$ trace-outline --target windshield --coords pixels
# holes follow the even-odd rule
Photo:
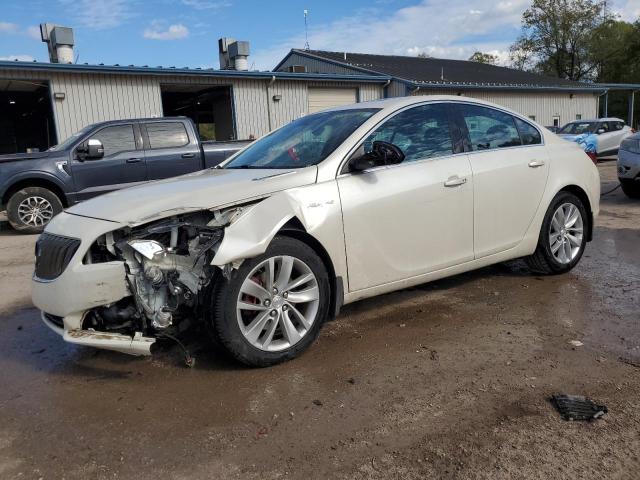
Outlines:
[[[222,168],[244,168],[269,169],[302,168],[320,163],[332,153],[343,141],[379,109],[350,109],[317,113],[300,118],[277,130],[248,147]]]
[[[93,127],[93,125],[90,125],[73,134],[64,141],[63,142],[48,149],[48,151],[61,151],[66,149],[74,143],[82,136],[89,132]]]
[[[593,133],[595,130],[596,122],[573,122],[567,124],[560,129],[558,133],[569,134],[576,134]]]

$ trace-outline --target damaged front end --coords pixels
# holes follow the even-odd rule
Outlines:
[[[214,212],[206,211],[171,217],[145,225],[113,231],[99,237],[90,248],[83,261],[86,265],[114,261],[123,261],[125,266],[125,280],[129,295],[114,303],[98,307],[86,312],[82,325],[82,330],[124,335],[132,337],[163,338],[175,340],[182,346],[176,338],[197,320],[202,319],[208,307],[206,293],[213,283],[217,275],[222,275],[221,269],[211,264],[224,236],[224,229],[243,213],[246,207],[237,207]]]

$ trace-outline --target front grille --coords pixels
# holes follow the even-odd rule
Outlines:
[[[57,278],[65,269],[82,242],[78,239],[44,233],[42,233],[36,243],[36,254],[35,273],[36,277],[45,280],[51,280]]]

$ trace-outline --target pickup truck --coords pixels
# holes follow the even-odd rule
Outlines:
[[[59,144],[43,152],[0,155],[0,209],[6,209],[8,221],[15,230],[26,233],[39,233],[50,220],[64,208],[97,195],[154,180],[163,179],[213,167],[247,145],[250,141],[202,142],[192,121],[185,117],[165,117],[160,118],[108,121],[89,125]]]

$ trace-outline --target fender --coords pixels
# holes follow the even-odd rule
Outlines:
[[[269,244],[284,225],[294,217],[300,221],[307,233],[314,237],[328,253],[333,264],[336,276],[346,278],[346,260],[344,256],[344,239],[340,199],[335,180],[280,192],[252,206],[236,220],[225,229],[224,237],[211,264],[220,267],[260,255],[265,252]]]
[[[54,184],[63,192],[65,196],[68,196],[69,185],[65,184],[60,178],[48,172],[39,170],[31,170],[27,171],[24,171],[14,175],[5,181],[0,189],[0,198],[4,197],[7,191],[15,184],[25,180],[44,180]],[[69,175],[69,181],[73,180]]]

